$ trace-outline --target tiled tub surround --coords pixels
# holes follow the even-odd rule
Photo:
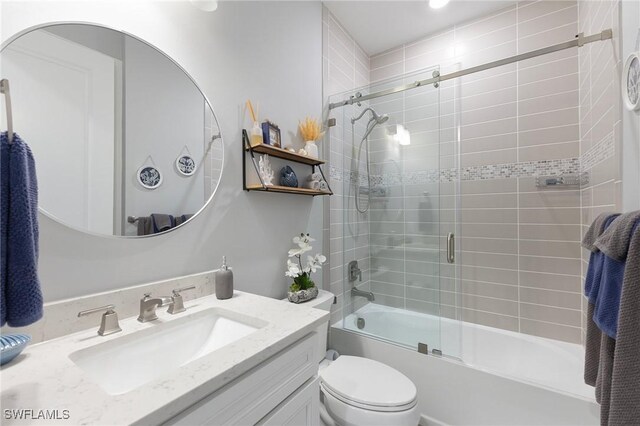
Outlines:
[[[324,157],[329,160],[330,184],[335,196],[324,198],[324,241],[330,241],[325,246],[328,263],[325,267],[323,287],[337,295],[337,304],[332,306],[331,323],[342,319],[342,310],[344,305],[348,312],[352,311],[350,294],[345,296],[346,264],[350,260],[357,260],[363,273],[363,281],[357,285],[363,289],[368,289],[369,260],[367,215],[357,214],[352,199],[345,201],[349,188],[343,187],[342,170],[351,170],[354,156],[350,133],[343,132],[343,124],[350,130],[350,122],[343,123],[341,115],[336,126],[330,129],[321,145]],[[327,8],[323,6],[323,84],[324,100],[333,95],[367,85],[369,81],[369,57],[337,21]]]
[[[620,51],[620,2],[616,0],[578,2],[579,31],[587,33],[598,30],[597,28],[613,28],[613,39],[605,43],[598,43],[580,48],[579,53],[580,116],[580,149],[583,170],[590,173],[590,183],[581,188],[582,212],[582,233],[584,233],[598,214],[608,211],[615,212],[622,212],[621,167],[620,149],[622,135],[620,93],[620,78],[622,67]],[[582,250],[582,275],[585,276],[588,264],[589,252]],[[583,331],[586,332],[586,318],[587,302],[583,299]]]
[[[195,286],[195,289],[182,292],[183,300],[187,301],[213,294],[215,289],[214,270],[191,275],[129,287],[118,290],[47,303],[44,306],[44,314],[41,320],[27,327],[12,328],[4,327],[0,330],[2,334],[13,333],[29,333],[32,337],[32,344],[52,339],[82,330],[91,329],[97,331],[101,319],[99,314],[77,317],[77,312],[97,307],[113,304],[120,319],[139,315],[140,300],[145,293],[150,293],[154,296],[171,296],[173,289]]]
[[[160,424],[211,394],[310,333],[328,319],[328,313],[287,302],[236,291],[233,298],[219,301],[212,295],[185,303],[186,312],[174,316],[158,308],[159,320],[141,324],[133,317],[121,319],[122,332],[107,336],[97,336],[94,330],[86,330],[57,339],[30,346],[13,362],[3,367],[0,376],[3,387],[0,401],[3,409],[59,410],[69,410],[70,420],[54,423],[95,424]],[[245,337],[174,369],[170,369],[159,377],[123,394],[109,395],[68,357],[76,351],[129,336],[133,333],[154,333],[154,327],[170,326],[170,322],[211,309],[218,310],[224,316],[241,321],[248,316],[259,328]],[[3,424],[39,424],[37,420],[28,421],[14,419],[3,419]]]
[[[388,190],[376,199],[369,214],[371,285],[378,303],[433,313],[441,303],[443,315],[481,324],[572,342],[581,342],[581,252],[579,244],[584,220],[581,209],[585,192],[576,187],[536,189],[534,177],[543,174],[588,172],[592,188],[601,177],[590,168],[579,168],[611,155],[612,148],[600,145],[590,152],[581,148],[580,86],[578,49],[570,49],[444,82],[438,91],[425,87],[369,101],[377,112],[391,115],[389,124],[402,123],[411,133],[411,145],[399,148],[386,142],[382,130],[371,133],[372,167],[380,170],[378,183],[389,183]],[[416,80],[415,71],[439,64],[441,74],[573,39],[578,30],[578,4],[574,1],[536,1],[520,3],[485,17],[371,57],[370,68],[371,91]],[[459,214],[458,264],[461,279],[457,288],[453,268],[440,257],[443,247],[438,237],[449,232],[456,210]],[[350,139],[350,134],[340,121],[343,111],[333,111],[339,126],[331,129],[331,174],[336,180],[347,173],[339,169],[340,152],[333,147]],[[585,33],[597,32],[612,25],[602,20]],[[401,164],[400,172],[389,171],[390,159]],[[344,193],[339,200],[331,200],[335,208],[343,208]],[[331,237],[341,239],[340,229],[331,228]]]

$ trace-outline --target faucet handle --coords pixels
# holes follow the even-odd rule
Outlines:
[[[173,297],[172,295],[173,303],[169,307],[167,311],[170,314],[175,314],[186,311],[183,301],[183,298],[180,292],[190,290],[197,288],[194,286],[189,286],[187,287],[179,288],[173,290]]]
[[[105,306],[85,310],[78,312],[78,317],[80,317],[100,312],[104,312],[101,319],[101,324],[99,328],[97,333],[102,336],[108,335],[122,331],[119,325],[118,318],[117,314],[114,309],[116,305],[110,304]]]
[[[181,292],[189,290],[193,290],[197,287],[195,286],[190,286],[186,287],[175,289],[172,290],[174,296],[180,296],[180,292]]]

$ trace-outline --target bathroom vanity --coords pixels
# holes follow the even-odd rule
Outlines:
[[[174,316],[158,308],[158,320],[142,323],[131,316],[120,321],[122,332],[100,337],[94,328],[64,336],[28,347],[19,358],[1,368],[3,424],[19,424],[42,423],[42,419],[17,420],[18,410],[33,410],[32,417],[42,410],[54,411],[61,419],[47,420],[47,424],[163,424],[188,425],[211,424],[317,424],[319,398],[315,330],[329,319],[327,312],[243,292],[235,292],[233,298],[221,301],[212,295],[185,302],[186,311]]]

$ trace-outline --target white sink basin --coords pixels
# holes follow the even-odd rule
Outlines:
[[[232,343],[267,325],[265,321],[216,308],[211,308],[185,317],[165,322],[157,320],[152,323],[153,327],[126,335],[70,354],[69,358],[85,372],[89,378],[111,395],[123,394],[214,351]]]

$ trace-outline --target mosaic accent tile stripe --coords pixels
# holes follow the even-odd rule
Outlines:
[[[382,186],[386,187],[407,184],[411,185],[429,183],[463,181],[472,181],[555,175],[570,174],[580,174],[580,159],[576,157],[567,159],[534,161],[493,165],[486,165],[465,167],[459,170],[455,168],[439,170],[435,169],[408,173],[390,173],[382,175],[371,174],[371,185],[376,186]],[[358,180],[361,185],[366,183],[365,175],[354,172],[342,171],[335,167],[330,167],[330,177],[338,181],[343,181],[348,173],[350,182],[354,182]]]
[[[599,163],[611,157],[615,154],[615,147],[613,131],[581,156],[582,170],[587,171]]]

